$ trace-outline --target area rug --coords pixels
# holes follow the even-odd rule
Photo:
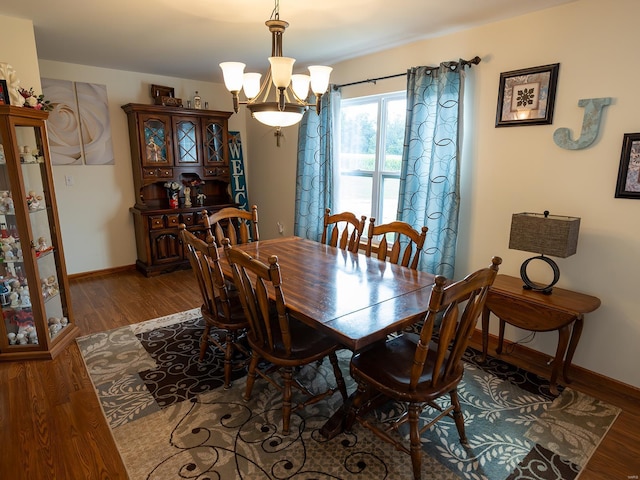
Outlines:
[[[223,354],[211,346],[203,363],[198,363],[199,339],[204,325],[198,309],[77,339],[98,397],[131,480],[208,479],[376,480],[413,478],[410,459],[359,425],[327,441],[318,431],[343,402],[338,394],[292,414],[290,435],[281,435],[280,392],[267,382],[257,379],[250,402],[242,399],[245,371],[236,371],[231,389],[223,389]],[[459,388],[469,445],[461,446],[454,423],[445,418],[423,434],[423,479],[501,479],[575,480],[619,413],[618,408],[565,387],[557,398],[550,394],[545,380],[493,358],[484,365],[476,363],[478,351],[466,351],[464,379]],[[328,360],[321,364],[305,367],[298,373],[312,390],[335,381]],[[390,402],[376,414],[382,422],[403,412],[400,406]],[[340,351],[339,358],[351,392],[356,388],[348,373],[349,351]],[[422,414],[426,422],[431,412]]]

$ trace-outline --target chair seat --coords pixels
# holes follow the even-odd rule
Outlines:
[[[276,363],[282,366],[299,366],[302,359],[306,364],[321,359],[336,350],[336,344],[334,340],[326,336],[317,330],[310,327],[298,320],[290,316],[289,328],[292,340],[291,345],[291,355],[285,353],[284,344],[280,338],[275,339],[275,349],[271,352],[265,351],[261,344],[256,345],[256,339],[251,335],[251,331],[248,332],[248,338],[250,346],[260,349],[262,357],[271,362]],[[272,321],[278,321],[276,316]]]
[[[455,387],[462,377],[464,369],[461,363],[452,376],[443,377],[435,389],[431,385],[433,375],[437,346],[436,342],[430,342],[426,360],[415,391],[411,391],[410,384],[411,371],[406,365],[411,365],[420,336],[410,333],[406,333],[383,343],[377,344],[365,351],[354,355],[351,361],[351,375],[356,378],[372,385],[377,390],[384,394],[400,400],[418,402],[428,401],[438,397]],[[444,373],[447,355],[440,370]]]
[[[229,293],[230,315],[228,319],[220,305],[218,305],[218,313],[209,312],[203,304],[201,310],[206,322],[217,328],[232,330],[237,330],[247,328],[249,325],[236,291]],[[219,302],[219,298],[215,300]]]

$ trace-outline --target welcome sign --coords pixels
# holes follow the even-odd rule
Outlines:
[[[240,132],[229,131],[229,152],[231,176],[231,184],[232,198],[234,203],[238,204],[238,208],[249,210],[248,203],[244,165]]]

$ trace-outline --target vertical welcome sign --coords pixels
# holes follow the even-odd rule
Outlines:
[[[246,182],[240,132],[235,132],[229,131],[229,154],[230,162],[231,184],[232,198],[234,203],[238,204],[239,208],[244,209],[248,211],[248,200],[246,188]]]

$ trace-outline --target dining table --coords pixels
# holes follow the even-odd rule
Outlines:
[[[296,236],[290,236],[232,246],[267,264],[270,256],[276,255],[281,272],[282,287],[287,307],[294,317],[334,338],[337,343],[354,352],[386,339],[388,334],[397,332],[420,320],[428,307],[429,296],[435,280],[435,275],[411,269],[359,253],[355,253]],[[324,437],[330,439],[342,432],[351,401],[351,397],[328,420],[319,431]],[[226,278],[232,281],[232,273],[225,254],[221,252],[220,265]],[[270,294],[275,298],[273,287],[269,286]]]
[[[287,307],[295,318],[329,335],[346,348],[355,352],[384,339],[388,334],[399,331],[419,320],[426,310],[430,293],[435,279],[434,275],[369,257],[362,253],[354,253],[300,237],[289,236],[232,246],[267,264],[269,256],[276,255],[281,272],[282,286]],[[232,279],[231,269],[223,252],[220,256],[222,270],[226,278]]]

